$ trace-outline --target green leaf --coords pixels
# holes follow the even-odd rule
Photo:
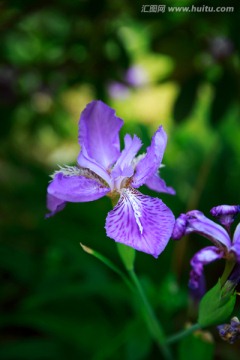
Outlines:
[[[231,291],[224,293],[219,279],[217,284],[210,290],[204,296],[201,301],[199,311],[199,316],[198,323],[203,327],[211,325],[219,324],[225,321],[231,314],[234,308],[235,303],[236,299],[236,292]]]
[[[134,266],[135,254],[135,249],[120,243],[117,243],[117,246],[118,252],[124,265],[128,271],[131,270],[133,270]]]
[[[179,345],[179,360],[203,360],[201,359],[208,360],[212,360],[214,355],[214,344],[211,340],[211,338],[207,337],[206,334],[200,332],[196,334],[192,334],[182,339]]]

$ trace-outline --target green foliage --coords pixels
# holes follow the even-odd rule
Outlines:
[[[235,305],[236,299],[236,292],[234,291],[224,292],[224,289],[222,289],[220,279],[217,284],[205,294],[201,301],[199,309],[199,314],[198,323],[203,327],[220,324],[227,320],[231,315]]]
[[[214,352],[215,348],[214,343],[210,336],[210,334],[204,333],[203,333],[199,331],[198,333],[192,334],[181,340],[180,344],[179,345],[179,360],[192,360],[193,358],[196,360],[210,360],[214,359]]]
[[[122,260],[124,265],[127,270],[133,270],[134,266],[134,262],[136,253],[134,249],[123,244],[119,243],[117,243],[117,246],[119,254]]]

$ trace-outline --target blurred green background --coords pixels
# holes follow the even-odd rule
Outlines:
[[[168,134],[168,144],[164,159],[165,168],[161,170],[162,177],[176,189],[177,196],[161,195],[142,189],[145,193],[161,197],[177,216],[182,212],[196,208],[207,213],[214,205],[239,203],[240,129],[239,103],[240,95],[240,39],[239,34],[240,4],[226,1],[204,1],[204,6],[235,6],[234,12],[158,13],[140,12],[146,2],[112,1],[50,0],[46,1],[12,0],[0,2],[0,103],[1,109],[0,138],[0,225],[1,306],[0,333],[0,356],[1,360],[74,359],[122,359],[133,360],[161,358],[146,329],[141,315],[128,290],[118,277],[102,264],[81,250],[80,242],[101,252],[121,267],[114,241],[106,237],[104,227],[106,215],[112,205],[107,197],[92,203],[70,204],[53,218],[45,220],[46,207],[45,202],[49,176],[59,165],[75,163],[79,150],[77,140],[79,115],[88,102],[94,99],[101,99],[116,109],[117,115],[126,121],[121,136],[128,132],[138,134],[147,147],[155,130],[162,123]],[[189,260],[196,250],[207,244],[201,237],[193,236],[178,243],[170,242],[166,250],[157,260],[142,253],[137,254],[136,269],[152,303],[168,334],[178,331],[189,321],[196,322],[196,308],[189,300],[187,285],[190,267]],[[199,352],[204,346],[193,341],[182,343],[179,349],[174,347],[175,359],[239,359],[239,343],[232,347],[220,340],[213,327],[211,340],[205,342],[206,354]],[[222,272],[222,262],[206,267],[207,285],[212,286]],[[167,0],[156,2],[152,0],[149,4],[176,6],[191,5],[202,6],[201,1]]]

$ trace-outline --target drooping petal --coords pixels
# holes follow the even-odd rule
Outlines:
[[[103,186],[101,183],[94,179],[87,178],[83,176],[76,176],[78,175],[70,176],[65,175],[62,173],[57,173],[52,181],[49,185],[47,190],[48,194],[64,202],[86,202],[96,200],[102,197],[107,194],[111,190],[108,188]],[[50,207],[49,210],[53,210]]]
[[[173,230],[172,237],[173,240],[180,240],[186,233],[187,226],[188,224],[187,220],[188,218],[186,214],[180,214],[180,216],[176,219]]]
[[[225,226],[228,230],[229,229],[236,216],[240,211],[240,206],[238,205],[221,205],[219,206],[213,207],[210,211],[211,215],[217,217],[221,224]]]
[[[103,168],[107,169],[116,161],[120,154],[119,132],[123,124],[123,121],[115,115],[115,111],[101,101],[93,101],[89,104],[88,104],[82,113],[80,118],[79,131],[79,142],[81,146],[84,146],[89,157],[99,164],[103,166]]]
[[[57,198],[54,196],[50,194],[47,194],[47,207],[50,211],[50,213],[45,216],[47,218],[54,215],[58,212],[62,210],[63,210],[64,206],[65,208],[66,202],[62,200]]]
[[[194,302],[196,304],[198,304],[206,292],[206,280],[203,271],[198,280],[198,287],[196,288],[190,287],[190,289],[189,294],[191,298]]]
[[[238,262],[240,263],[240,223],[239,223],[236,228],[233,236],[233,240],[232,244],[231,251],[234,252],[235,255]]]
[[[79,155],[77,160],[79,165],[82,167],[89,169],[99,176],[100,177],[110,186],[111,186],[112,182],[111,178],[109,174],[105,168],[100,164],[93,159],[89,157],[84,145],[82,145],[81,151]]]
[[[123,243],[135,249],[152,255],[156,258],[163,251],[166,246],[171,235],[174,223],[174,217],[170,209],[159,199],[146,196],[134,189],[130,188],[127,188],[122,190],[121,196],[117,204],[112,211],[109,212],[106,221],[106,226],[105,226],[108,236],[118,242]]]
[[[146,183],[147,179],[153,176],[158,170],[160,166],[166,146],[167,142],[167,136],[162,126],[161,125],[152,138],[151,145],[148,147],[146,155],[140,160],[136,166],[136,170],[133,179],[132,183],[133,187],[137,188]]]
[[[192,258],[190,263],[192,267],[190,274],[189,287],[192,289],[196,289],[199,287],[201,278],[203,273],[203,269],[204,265],[208,264],[216,260],[220,259],[224,257],[224,252],[216,247],[214,246],[209,246],[211,247],[206,247],[197,252]]]
[[[128,134],[126,134],[124,138],[125,147],[118,159],[112,171],[112,175],[114,179],[120,176],[130,177],[133,175],[134,169],[132,165],[132,162],[135,156],[141,147],[142,145],[141,141],[135,134],[133,138]]]
[[[195,232],[209,239],[216,246],[221,249],[229,250],[231,246],[231,241],[229,236],[226,230],[221,226],[212,221],[206,217],[205,217],[203,213],[197,210],[193,210],[186,213],[187,217],[187,224],[186,228],[185,233],[188,234],[192,232]]]
[[[167,193],[173,195],[175,195],[176,192],[175,191],[172,187],[168,187],[163,179],[162,180],[158,174],[158,172],[150,177],[145,181],[145,185],[152,190],[159,192]]]

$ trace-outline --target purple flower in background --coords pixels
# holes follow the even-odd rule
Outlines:
[[[130,91],[128,86],[122,83],[114,81],[113,81],[109,83],[108,84],[107,89],[110,96],[111,97],[116,99],[120,99],[123,100],[129,97],[130,93]]]
[[[167,136],[161,125],[156,132],[146,153],[136,156],[142,144],[140,140],[136,135],[132,137],[126,133],[124,140],[125,148],[120,152],[119,132],[123,124],[122,120],[116,116],[114,110],[109,107],[101,101],[92,101],[82,112],[79,125],[79,142],[81,150],[77,160],[78,164],[74,167],[64,166],[54,173],[52,182],[48,186],[48,194],[47,205],[50,212],[49,217],[64,208],[66,202],[83,202],[96,200],[106,195],[118,201],[113,210],[108,213],[105,227],[108,236],[116,241],[157,257],[164,249],[171,235],[174,223],[174,217],[171,211],[160,199],[147,196],[142,194],[136,189],[144,184],[153,190],[172,194],[176,193],[173,189],[166,186],[165,182],[159,177],[158,172],[163,156],[167,142]]]
[[[125,78],[125,80],[130,86],[135,87],[140,87],[145,85],[149,82],[149,78],[148,75],[143,67],[139,65],[132,65],[127,71],[124,78]]]
[[[231,320],[230,324],[223,324],[217,327],[219,334],[222,339],[223,340],[228,342],[231,344],[240,339],[240,322],[238,318],[237,317],[233,317]]]
[[[203,213],[196,210],[190,211],[185,214],[181,214],[175,223],[172,236],[173,239],[178,240],[185,235],[194,232],[199,234],[207,238],[212,242],[214,246],[209,246],[202,249],[195,254],[191,260],[192,269],[190,275],[189,287],[196,290],[200,285],[200,282],[203,275],[203,266],[221,258],[236,260],[235,261],[240,263],[240,224],[238,224],[234,233],[232,242],[229,233],[229,227],[236,215],[236,214],[240,212],[240,206],[236,206],[222,205],[211,209],[211,214],[217,217],[220,221],[227,229],[227,230],[222,226],[205,217]]]
[[[129,97],[131,88],[139,88],[144,86],[148,84],[149,82],[149,77],[147,73],[143,67],[139,65],[134,65],[130,67],[129,67],[123,77],[122,82],[116,81],[112,81],[108,83],[107,88],[108,93],[110,97],[117,99],[125,99]]]

